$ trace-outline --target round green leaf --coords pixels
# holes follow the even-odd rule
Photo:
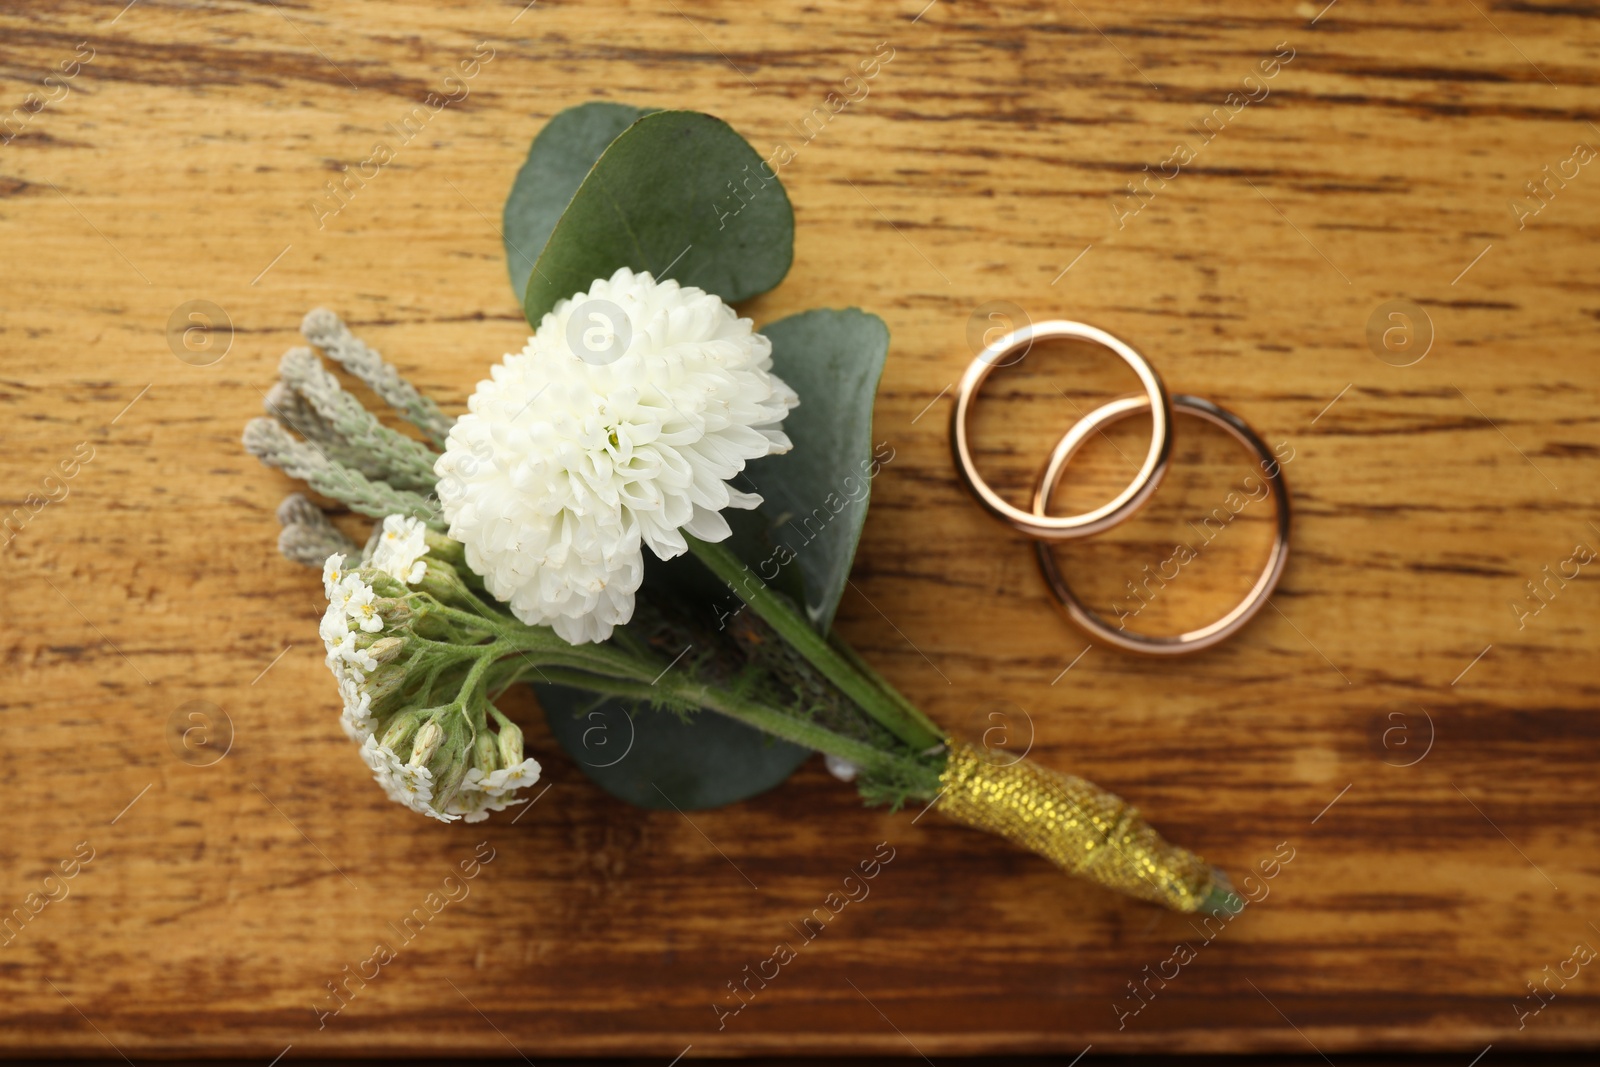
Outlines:
[[[866,516],[872,479],[895,454],[887,444],[875,447],[871,433],[872,411],[888,349],[889,331],[881,318],[857,309],[816,309],[785,318],[761,329],[772,342],[774,372],[797,391],[802,403],[785,418],[784,427],[794,446],[790,453],[760,460],[747,470],[747,479],[764,500],[761,511],[771,519],[767,537],[793,554],[803,580],[807,613],[819,630],[827,631],[846,586]]]
[[[694,111],[663,111],[644,115],[610,142],[572,196],[537,258],[524,295],[524,314],[535,327],[556,302],[588,289],[592,282],[624,266],[705,289],[731,304],[757,295],[779,284],[792,261],[793,213],[781,183],[753,148],[724,121]]]
[[[769,737],[739,722],[710,711],[699,711],[686,720],[672,713],[634,706],[569,687],[534,683],[553,735],[589,778],[614,797],[642,808],[693,810],[723,806],[769,790],[786,779],[811,753],[808,749]]]
[[[513,290],[520,301],[525,293],[533,267],[562,214],[601,154],[628,126],[654,110],[596,100],[564,110],[553,117],[534,140],[504,205],[502,233]]]

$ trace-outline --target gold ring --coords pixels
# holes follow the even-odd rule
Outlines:
[[[1114,527],[1137,511],[1155,491],[1164,475],[1170,457],[1172,408],[1166,387],[1152,366],[1133,348],[1107,332],[1080,322],[1057,320],[1022,327],[1005,335],[982,351],[968,367],[959,384],[951,424],[952,449],[959,477],[981,506],[992,515],[1032,538],[1044,540],[1065,540],[1089,536]],[[977,472],[969,446],[967,420],[978,391],[994,368],[1020,349],[1024,356],[1035,341],[1070,338],[1094,343],[1109,349],[1131,367],[1144,385],[1143,406],[1152,412],[1152,437],[1149,450],[1135,479],[1115,498],[1103,506],[1078,515],[1062,517],[1049,516],[1037,503],[1032,514],[1005,502]]]
[[[1067,584],[1048,545],[1037,541],[1035,548],[1042,575],[1065,615],[1093,638],[1128,651],[1153,655],[1178,655],[1196,652],[1221,642],[1244,626],[1267,602],[1279,580],[1288,557],[1291,502],[1278,460],[1251,427],[1236,415],[1207,400],[1179,393],[1171,398],[1175,411],[1200,417],[1220,427],[1259,456],[1261,471],[1271,490],[1276,509],[1274,541],[1268,563],[1245,599],[1220,619],[1198,629],[1171,636],[1144,635],[1113,626],[1082,603]],[[1065,469],[1086,439],[1098,430],[1150,407],[1148,396],[1134,395],[1116,399],[1094,410],[1068,430],[1055,447],[1035,488],[1032,505],[1035,515],[1043,515]]]

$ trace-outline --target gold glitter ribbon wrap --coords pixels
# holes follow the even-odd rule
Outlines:
[[[1196,854],[1168,843],[1124,800],[1082,779],[1060,774],[1005,754],[990,753],[952,740],[947,765],[940,779],[944,790],[935,806],[952,821],[1003,837],[1098,885],[1182,912],[1197,912],[1211,893],[1219,875]]]

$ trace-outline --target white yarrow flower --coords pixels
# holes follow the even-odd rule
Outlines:
[[[351,628],[352,620],[366,633],[379,631],[383,624],[376,610],[373,589],[356,574],[344,570],[344,554],[334,554],[324,564],[324,580],[329,602],[319,626],[319,634],[325,645],[327,665],[338,685],[343,705],[341,725],[351,740],[362,741],[372,733],[371,712],[372,694],[366,690],[367,674],[377,668],[378,661],[371,651],[357,647],[357,635]]]
[[[471,823],[485,820],[490,812],[497,812],[527,802],[526,798],[515,798],[515,790],[536,784],[542,769],[536,760],[527,758],[514,767],[498,769],[486,774],[480,767],[474,766],[468,770],[460,791],[447,807],[447,812],[463,816],[465,821]]]
[[[427,552],[425,525],[418,519],[409,516],[391,515],[384,519],[383,529],[372,557],[371,563],[373,567],[407,584],[417,584],[425,574],[426,565],[423,559]]]
[[[343,590],[342,605],[349,618],[365,632],[372,633],[382,629],[382,618],[378,614],[375,602],[376,595],[373,589],[352,576]]]
[[[368,736],[361,744],[361,756],[389,798],[413,810],[445,822],[455,821],[458,816],[436,810],[432,805],[433,783],[431,772],[425,767],[411,765],[401,760],[392,750],[381,745],[376,737]]]
[[[496,797],[464,786],[446,808],[447,813],[461,816],[464,822],[473,823],[486,820],[490,813],[504,811],[511,807],[527,803],[527,798],[506,798]]]
[[[366,650],[358,647],[356,633],[350,632],[345,634],[336,644],[329,648],[329,658],[346,665],[357,667],[368,672],[375,670],[378,665],[376,659]]]
[[[328,595],[331,608],[348,617],[350,606],[361,590],[369,588],[357,575],[346,574],[330,591]]]
[[[632,617],[635,593],[642,579],[644,545],[666,560],[687,550],[682,531],[712,542],[730,536],[722,508],[754,508],[761,499],[726,484],[752,460],[790,449],[780,424],[799,399],[771,370],[771,343],[716,296],[624,268],[552,309],[522,352],[504,357],[469,400],[470,413],[457,420],[435,469],[450,536],[464,544],[467,562],[523,623],[550,626],[569,643],[602,641]]]
[[[509,795],[517,789],[533,785],[538,781],[541,771],[541,765],[531,757],[512,767],[499,769],[482,776],[473,786],[492,797],[503,797]]]
[[[331,655],[334,646],[349,632],[349,619],[342,606],[330,603],[319,625],[319,634]]]
[[[371,711],[372,696],[355,677],[336,675],[343,704],[341,716],[341,726],[352,741],[362,742],[373,734]]]
[[[329,599],[333,598],[334,592],[344,581],[346,574],[344,567],[346,556],[342,553],[338,553],[329,556],[324,562],[323,577],[325,592]]]
[[[425,569],[426,535],[415,521],[397,516],[385,523],[384,536],[366,570],[345,571],[343,555],[330,556],[323,569],[329,602],[319,629],[327,651],[326,662],[337,683],[342,703],[341,729],[358,746],[363,760],[389,799],[437,820],[480,822],[490,814],[524,802],[514,792],[539,780],[539,763],[523,756],[521,730],[491,707],[500,725],[497,733],[475,736],[475,728],[461,729],[461,720],[430,717],[412,732],[394,711],[394,697],[419,675],[429,673],[429,654],[409,645],[414,638],[403,624],[377,640],[366,636],[385,629],[376,593],[368,580],[372,569],[383,569],[404,581],[420,579]],[[385,744],[385,738],[404,749],[404,756]],[[463,756],[479,763],[462,769]]]

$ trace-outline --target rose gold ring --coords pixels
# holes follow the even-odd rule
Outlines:
[[[1268,447],[1243,419],[1206,399],[1180,394],[1170,397],[1175,411],[1196,416],[1219,426],[1257,455],[1261,472],[1269,486],[1276,510],[1274,541],[1267,565],[1244,600],[1220,619],[1198,629],[1171,636],[1150,636],[1114,626],[1085,606],[1067,584],[1048,545],[1037,541],[1035,548],[1042,575],[1065,615],[1093,638],[1128,651],[1152,655],[1178,655],[1196,652],[1221,642],[1243,627],[1268,601],[1282,574],[1288,555],[1290,530],[1290,500],[1279,462]],[[1032,504],[1035,514],[1044,515],[1050,498],[1072,458],[1089,436],[1116,422],[1151,407],[1148,396],[1133,395],[1111,401],[1085,416],[1064,435],[1053,451],[1036,486]]]
[[[959,383],[951,424],[951,442],[958,474],[969,491],[986,511],[1028,536],[1043,540],[1064,540],[1090,536],[1115,526],[1136,512],[1155,491],[1165,473],[1171,450],[1172,407],[1165,385],[1152,366],[1131,346],[1103,330],[1078,322],[1059,320],[1029,325],[1010,332],[983,350],[970,364]],[[1145,388],[1141,403],[1152,413],[1152,437],[1148,453],[1135,479],[1113,500],[1091,511],[1067,517],[1048,516],[1038,505],[1031,514],[1004,501],[979,474],[972,458],[967,426],[970,410],[984,381],[996,366],[1009,364],[1006,358],[1021,350],[1013,362],[1020,360],[1037,340],[1070,339],[1092,342],[1111,350],[1134,370]]]

